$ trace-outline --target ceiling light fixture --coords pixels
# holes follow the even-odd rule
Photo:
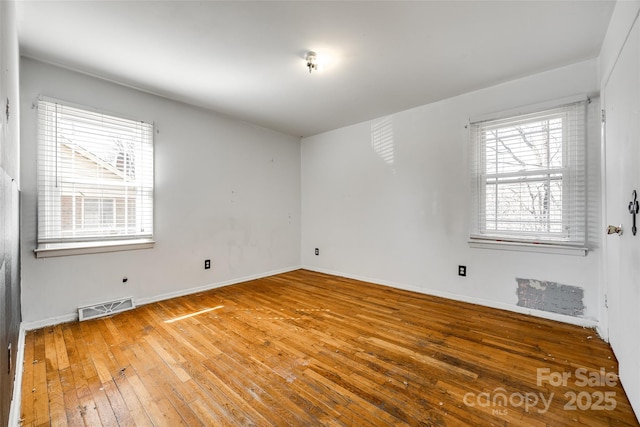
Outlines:
[[[312,51],[308,51],[306,55],[306,65],[310,73],[314,70],[318,70],[317,58],[316,53]]]

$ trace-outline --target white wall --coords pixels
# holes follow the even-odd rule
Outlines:
[[[0,1],[0,350],[0,366],[11,366],[10,370],[4,369],[0,370],[0,425],[17,425],[19,414],[20,389],[22,350],[20,330],[21,313],[20,300],[19,228],[20,149],[19,118],[19,69],[18,40],[16,24],[16,4],[12,1]],[[9,116],[7,119],[6,110],[7,101],[9,105]],[[5,350],[11,344],[10,354]]]
[[[22,110],[22,253],[23,321],[33,326],[64,320],[73,316],[79,306],[133,295],[139,302],[148,302],[156,299],[295,268],[300,265],[300,150],[299,139],[214,114],[210,112],[29,59],[21,61]],[[155,122],[157,133],[155,137],[155,248],[143,250],[39,259],[34,258],[36,235],[36,109],[32,107],[39,94]],[[212,270],[204,270],[203,261],[212,258]],[[121,283],[124,275],[130,280],[125,284]]]
[[[598,94],[597,61],[591,60],[463,95],[391,115],[392,136],[381,144],[393,149],[393,162],[375,150],[372,131],[384,118],[362,123],[302,139],[302,263],[308,268],[482,304],[528,312],[517,307],[516,277],[546,280],[584,288],[585,315],[583,319],[539,312],[535,314],[581,324],[596,325],[601,301],[599,290],[600,258],[598,252],[600,223],[599,212],[599,146],[598,97],[590,106],[590,117],[594,118],[589,140],[590,194],[594,208],[590,209],[592,251],[585,257],[469,248],[467,243],[470,223],[468,136],[465,126],[471,117],[580,94]],[[466,279],[457,275],[458,264],[468,266]],[[320,256],[313,255],[315,247],[320,248]]]
[[[19,159],[20,155],[19,138],[19,82],[18,43],[15,16],[15,2],[3,2],[0,12],[1,24],[0,31],[0,112],[5,115],[5,106],[8,98],[10,105],[10,116],[8,122],[5,116],[0,119],[0,136],[2,140],[0,147],[0,166],[5,172],[19,183]]]
[[[604,272],[603,289],[608,295],[608,313],[604,311],[603,316],[608,322],[610,342],[619,363],[619,374],[627,395],[636,413],[640,414],[640,342],[638,338],[637,326],[640,321],[640,289],[637,282],[640,272],[640,236],[634,236],[631,232],[632,219],[627,209],[633,189],[640,191],[640,143],[640,20],[640,1],[617,1],[600,56],[601,92],[603,96],[603,105],[606,112],[606,130],[603,145],[603,184],[604,193],[603,216],[608,224],[622,224],[625,231],[622,236],[608,236],[603,243],[603,268]]]

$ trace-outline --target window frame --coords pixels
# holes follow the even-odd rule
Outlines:
[[[110,112],[53,98],[40,96],[37,101],[37,113],[36,122],[38,127],[37,144],[38,153],[37,174],[37,210],[38,214],[35,255],[38,258],[152,248],[155,243],[154,237],[155,197],[155,152],[154,145],[155,126],[153,122],[130,118],[123,114]],[[61,182],[64,172],[56,167],[55,171],[51,171],[52,160],[56,163],[60,161],[62,143],[58,141],[57,123],[54,124],[56,138],[44,134],[44,127],[48,120],[41,108],[54,108],[53,105],[79,110],[83,114],[126,122],[136,122],[140,124],[139,155],[144,154],[141,160],[150,171],[145,170],[134,185],[125,181],[121,184],[116,183],[114,188],[122,187],[135,188],[137,192],[144,191],[146,195],[140,195],[146,202],[143,208],[151,213],[145,215],[145,230],[110,236],[103,232],[107,228],[100,226],[103,235],[82,236],[84,227],[85,203],[87,198],[98,200],[100,206],[103,200],[109,200],[112,205],[113,225],[117,222],[118,200],[120,196],[109,194],[110,185],[105,181],[86,175],[82,184],[93,190],[107,189],[104,195],[90,194],[80,196],[82,206],[73,208],[75,214],[79,208],[83,223],[82,227],[69,231],[64,231],[63,214],[63,197],[75,199],[80,194],[74,189],[68,194],[64,194],[60,187],[52,186],[51,182]],[[49,233],[44,237],[43,222],[49,222],[44,227],[54,227],[54,237]],[[52,219],[46,216],[47,206],[55,210]],[[125,190],[125,209],[128,209],[129,190]],[[57,150],[55,155],[45,152],[53,147]],[[70,220],[75,228],[76,216]],[[125,231],[131,225],[127,222],[124,226]],[[72,151],[72,156],[75,160],[76,153]],[[110,227],[114,232],[119,227]],[[97,221],[101,222],[105,219],[100,217]],[[128,212],[125,216],[128,222]]]
[[[587,194],[586,188],[587,176],[586,154],[587,150],[587,111],[589,100],[585,95],[580,95],[470,119],[468,128],[471,148],[471,195],[472,203],[469,245],[476,248],[552,253],[584,256],[588,253],[586,216]],[[542,115],[549,112],[549,117],[553,116],[552,111],[577,104],[577,110],[569,113],[559,111],[558,118],[563,114],[576,114],[578,130],[578,140],[570,142],[567,138],[567,126],[575,123],[567,124],[563,116],[562,135],[562,150],[563,162],[562,167],[509,173],[487,173],[486,164],[486,138],[478,129],[493,128],[500,128],[500,123],[518,122],[523,124],[539,122]],[[488,229],[487,207],[486,202],[488,177],[499,181],[500,177],[508,177],[514,182],[537,181],[550,180],[554,173],[561,174],[562,188],[562,223],[563,237],[557,233],[523,232]],[[576,206],[569,207],[569,193],[572,199],[577,197]],[[568,235],[568,231],[579,234],[577,238]],[[498,222],[500,218],[496,217],[493,221]]]

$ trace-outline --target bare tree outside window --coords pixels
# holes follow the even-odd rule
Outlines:
[[[562,202],[563,154],[562,149],[563,121],[561,117],[549,119],[513,126],[495,128],[485,131],[486,198],[487,228],[499,231],[550,233],[562,233]]]

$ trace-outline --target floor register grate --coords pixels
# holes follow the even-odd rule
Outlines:
[[[110,315],[135,308],[135,303],[132,297],[105,302],[87,306],[79,307],[78,310],[79,321],[87,320]]]

